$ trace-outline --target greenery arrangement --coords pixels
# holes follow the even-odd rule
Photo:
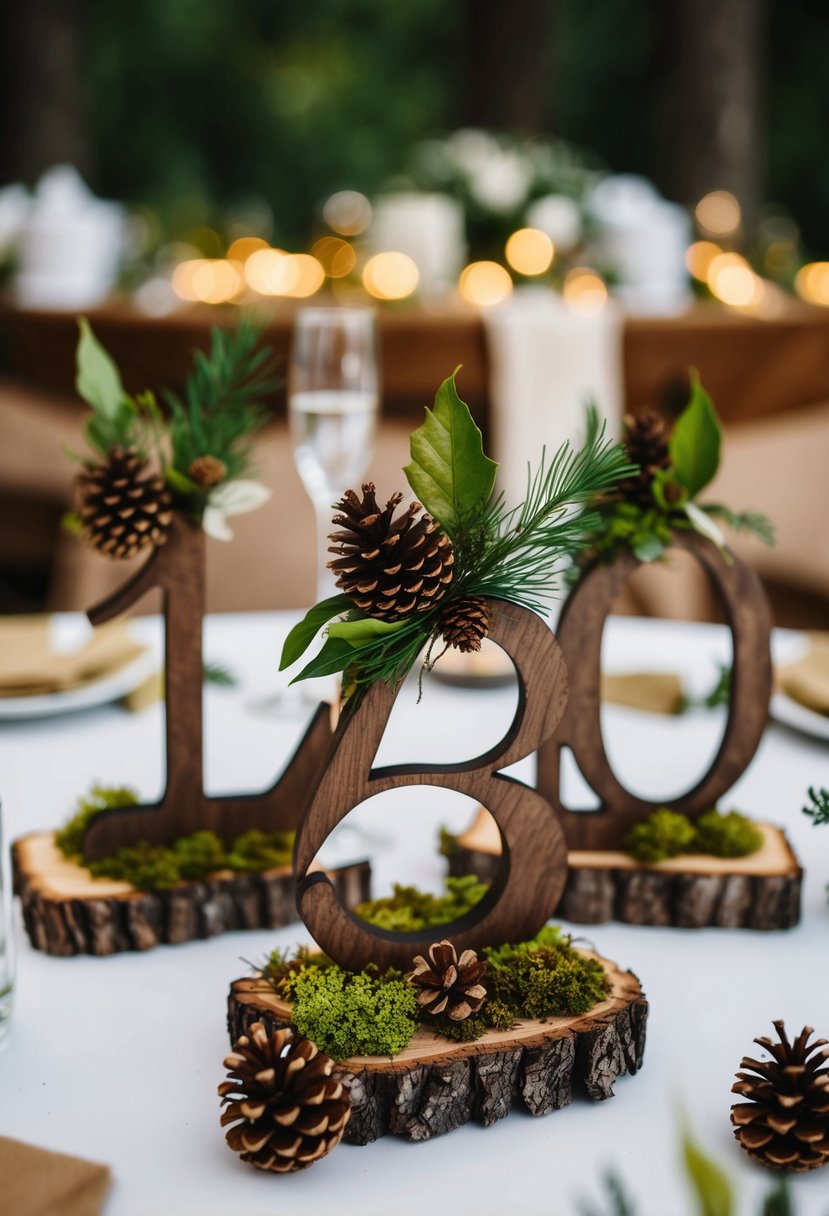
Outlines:
[[[723,430],[711,398],[704,389],[696,373],[692,371],[690,400],[669,430],[661,416],[651,412],[626,420],[625,443],[629,458],[640,467],[637,475],[622,482],[616,490],[602,495],[592,504],[601,516],[577,565],[570,573],[571,581],[577,580],[581,566],[594,559],[608,564],[627,548],[643,563],[659,560],[671,544],[675,530],[693,530],[710,539],[724,552],[725,540],[719,522],[735,531],[752,533],[768,546],[774,543],[774,529],[767,517],[754,511],[735,512],[721,503],[698,503],[698,497],[716,476],[720,462]]]
[[[759,850],[763,843],[763,834],[751,820],[734,810],[724,813],[714,809],[705,812],[693,822],[685,815],[661,807],[629,830],[625,842],[625,849],[641,864],[654,864],[669,858],[685,854],[703,854],[726,858],[732,858],[749,855]]]
[[[249,318],[243,318],[235,329],[212,328],[210,353],[196,351],[182,398],[169,391],[162,393],[169,413],[165,416],[152,390],[132,395],[125,391],[117,366],[96,338],[87,320],[81,317],[76,359],[76,390],[92,409],[84,431],[93,455],[76,457],[84,466],[78,478],[78,512],[67,519],[68,526],[81,533],[98,550],[112,557],[129,557],[150,542],[162,543],[171,508],[181,510],[217,539],[231,539],[226,517],[259,507],[270,491],[243,476],[249,469],[251,440],[268,416],[260,401],[275,389],[270,348],[260,345],[260,331]]]
[[[473,874],[461,877],[446,876],[446,894],[439,896],[420,891],[417,887],[393,884],[393,895],[361,903],[354,909],[355,915],[386,931],[401,932],[413,932],[447,923],[463,916],[479,903],[488,889],[489,884],[480,882]]]
[[[579,451],[566,444],[549,461],[544,453],[538,468],[529,474],[526,500],[516,508],[507,508],[503,496],[493,494],[497,464],[484,454],[481,435],[466,404],[458,396],[454,374],[442,383],[424,423],[411,436],[411,461],[404,472],[419,502],[408,507],[402,520],[391,517],[402,496],[395,494],[381,513],[372,486],[365,486],[362,504],[352,490],[345,495],[334,521],[344,531],[334,534],[340,559],[332,563],[340,586],[351,590],[318,603],[287,636],[279,667],[286,668],[300,659],[321,628],[328,627],[322,651],[301,670],[295,680],[345,671],[345,693],[355,704],[361,692],[378,678],[394,685],[407,674],[425,646],[429,648],[425,666],[430,667],[432,648],[441,639],[462,649],[477,649],[490,624],[483,597],[494,597],[541,612],[555,594],[558,573],[585,544],[585,536],[600,526],[601,516],[584,505],[613,488],[621,477],[635,473],[622,446],[608,439],[594,409],[589,412],[586,441]],[[425,533],[431,545],[433,582],[422,588],[422,579],[406,582],[424,559],[417,546]],[[389,553],[389,569],[377,569],[376,560]],[[420,503],[428,514],[416,523],[412,521]],[[400,588],[405,586],[414,592],[403,605]],[[382,582],[394,570],[394,586]]]
[[[397,1055],[409,1043],[419,1024],[453,1041],[473,1041],[491,1029],[507,1029],[519,1019],[583,1014],[607,996],[610,985],[601,963],[575,949],[557,927],[547,926],[531,941],[484,949],[479,959],[487,965],[483,981],[487,996],[480,1008],[463,1019],[454,1021],[444,1013],[430,1014],[417,1000],[418,988],[399,971],[350,973],[341,968],[326,956],[301,948],[291,954],[274,951],[260,970],[279,997],[292,1002],[291,1021],[325,1052],[340,1060],[357,1055]],[[396,888],[394,899],[400,912],[406,904],[406,890],[411,908],[409,924],[418,922],[418,909],[433,907],[425,895],[413,888]],[[383,901],[375,901],[376,906],[362,905],[362,916],[385,928]]]
[[[113,879],[128,882],[138,890],[153,892],[170,890],[185,881],[197,881],[223,870],[251,873],[287,866],[292,862],[294,834],[290,832],[266,833],[254,828],[236,838],[228,848],[213,831],[202,830],[180,838],[168,846],[156,846],[145,842],[119,849],[115,855],[88,864],[92,877]],[[82,845],[85,829],[91,818],[103,810],[137,804],[139,800],[135,791],[127,787],[104,787],[97,785],[80,799],[75,813],[55,835],[56,845],[67,859],[83,865]]]

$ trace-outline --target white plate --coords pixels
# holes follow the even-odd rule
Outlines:
[[[811,736],[829,741],[829,717],[811,710],[797,702],[783,692],[777,692],[772,697],[769,710],[770,716],[774,721]]]
[[[74,689],[46,694],[18,697],[0,697],[0,722],[51,716],[96,707],[119,699],[138,687],[159,668],[159,660],[152,646],[120,669],[100,679]],[[84,619],[74,616],[52,618],[57,649],[71,649],[81,644],[92,628]],[[143,643],[144,640],[135,635],[135,640]]]

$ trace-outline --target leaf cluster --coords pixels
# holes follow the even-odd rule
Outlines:
[[[829,789],[823,788],[809,787],[808,792],[809,803],[803,807],[803,813],[812,818],[812,822],[816,826],[829,823]]]
[[[400,932],[411,932],[442,925],[462,917],[478,904],[487,892],[489,884],[480,882],[473,874],[461,877],[446,877],[446,894],[439,896],[420,891],[417,887],[394,884],[391,896],[364,902],[354,909],[355,915],[384,930]]]
[[[650,865],[682,854],[701,854],[729,858],[749,855],[759,850],[764,842],[762,832],[750,819],[734,810],[724,813],[714,809],[705,812],[693,821],[683,814],[661,807],[630,829],[625,840],[625,849],[640,863]]]

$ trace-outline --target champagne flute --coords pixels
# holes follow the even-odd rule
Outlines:
[[[295,464],[315,510],[317,537],[317,601],[336,594],[335,577],[327,568],[333,504],[348,488],[357,488],[367,470],[373,453],[378,412],[379,384],[376,318],[371,309],[329,307],[304,309],[297,317],[288,381],[288,403]]]

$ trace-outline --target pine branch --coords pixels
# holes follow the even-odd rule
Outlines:
[[[735,532],[746,532],[754,535],[769,547],[773,547],[776,541],[774,523],[764,514],[750,510],[735,512],[723,504],[706,504],[701,507],[705,512],[715,518],[720,519]]]
[[[812,818],[813,824],[817,826],[829,823],[829,789],[825,788],[818,790],[814,787],[809,787],[808,794],[811,804],[803,807],[803,813]]]

